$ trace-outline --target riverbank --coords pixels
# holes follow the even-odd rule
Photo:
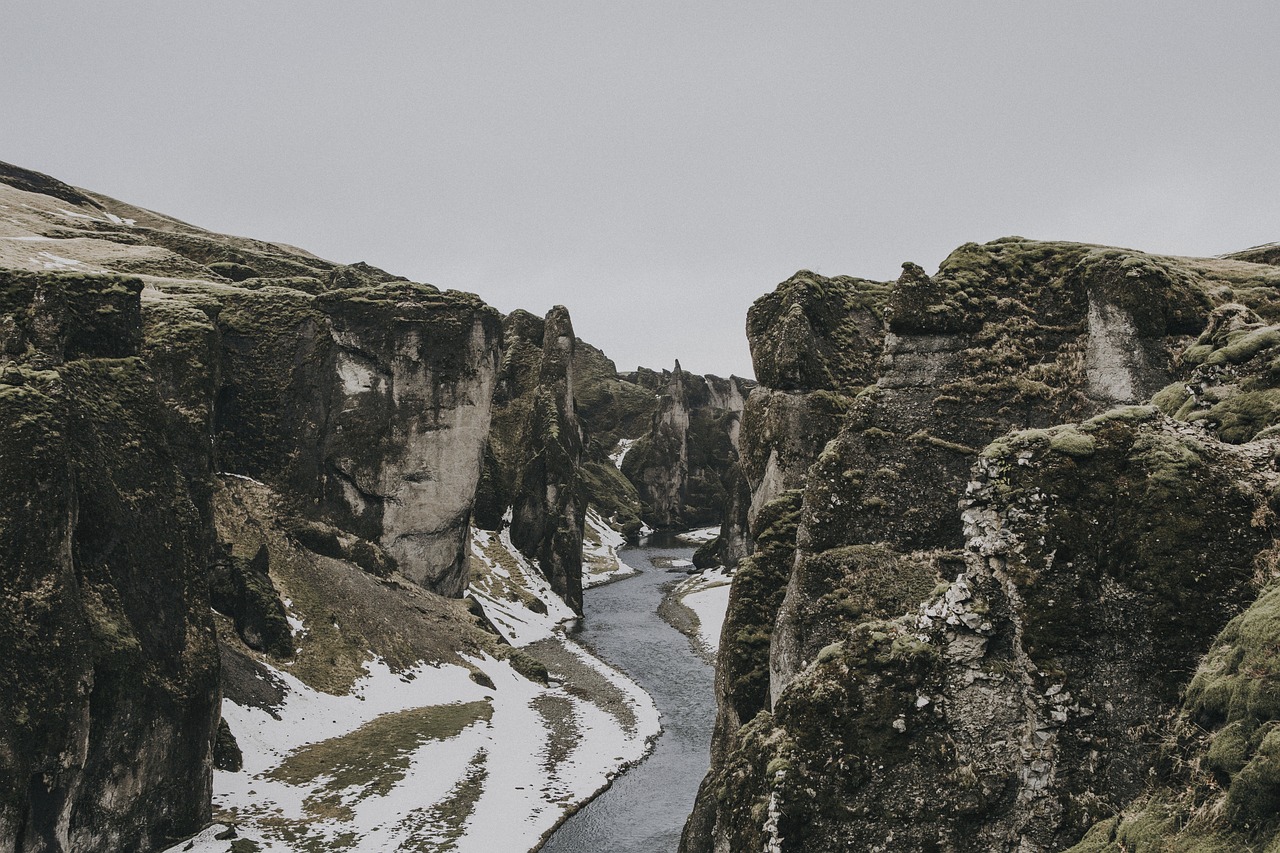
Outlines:
[[[695,650],[713,666],[728,605],[732,575],[719,566],[694,574],[675,584],[666,595],[659,607],[658,614],[669,624],[688,637]]]
[[[661,618],[658,609],[680,576],[663,567],[682,562],[690,565],[693,546],[669,534],[660,534],[620,553],[624,562],[641,570],[639,574],[594,590],[585,600],[585,615],[575,639],[624,672],[652,696],[661,714],[662,732],[648,758],[615,779],[609,788],[570,817],[548,840],[541,853],[675,853],[680,833],[709,761],[710,736],[714,720],[713,671],[706,658],[693,649],[688,639]]]
[[[346,594],[325,574],[304,586],[297,573],[279,578],[294,596],[284,602],[300,652],[282,664],[256,655],[248,689],[224,699],[223,715],[239,744],[242,766],[214,771],[214,827],[169,849],[197,853],[309,853],[313,851],[380,851],[483,853],[530,850],[570,813],[647,755],[661,728],[654,700],[631,679],[565,635],[578,618],[551,589],[539,571],[513,547],[507,533],[472,532],[469,598],[502,640],[490,635],[486,648],[413,664],[384,660],[374,644],[348,686],[311,685],[296,677],[308,657],[329,653],[317,639],[332,633],[338,643],[351,627],[336,605]],[[622,538],[594,514],[587,522],[592,582],[606,582],[637,571],[616,556]],[[446,607],[452,618],[466,617],[464,602],[436,600],[411,588],[397,592],[421,600],[422,618],[434,619],[430,606]],[[327,564],[282,540],[273,567],[302,560],[310,570]],[[302,606],[313,601],[328,602],[328,623]],[[388,631],[402,618],[386,599],[383,612]],[[374,592],[384,585],[369,579]]]

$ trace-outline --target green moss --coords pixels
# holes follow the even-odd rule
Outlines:
[[[838,641],[822,648],[815,659],[815,664],[822,664],[838,658],[843,652],[843,642]]]
[[[513,648],[508,651],[506,658],[511,665],[520,675],[529,680],[545,686],[549,683],[549,674],[547,668],[543,663],[522,650]]]
[[[1280,728],[1273,728],[1262,741],[1257,750],[1232,781],[1226,800],[1228,819],[1245,831],[1255,831],[1275,828],[1280,821]]]
[[[778,286],[773,292],[757,300],[748,311],[747,334],[757,378],[768,387],[780,390],[823,390],[841,392],[867,385],[873,377],[882,336],[882,312],[889,289],[887,284],[846,277],[828,278],[803,269]]]
[[[1200,665],[1187,690],[1186,705],[1190,713],[1206,723],[1220,723],[1244,720],[1280,720],[1280,586],[1272,586],[1245,611],[1227,624]]]
[[[1269,327],[1255,330],[1244,330],[1230,334],[1226,345],[1214,351],[1205,358],[1203,363],[1209,365],[1232,364],[1240,364],[1252,358],[1264,350],[1280,345],[1280,328]]]
[[[963,455],[978,456],[979,450],[960,443],[949,441],[933,435],[926,430],[920,430],[910,436],[908,440],[914,442],[926,444],[934,447]]]
[[[1215,732],[1210,741],[1210,746],[1206,755],[1206,766],[1228,777],[1236,775],[1245,765],[1249,751],[1248,744],[1248,736],[1251,725],[1243,720],[1238,720]]]
[[[801,491],[791,489],[761,509],[757,518],[756,553],[751,557],[741,562],[735,574],[723,631],[719,665],[724,668],[729,691],[726,700],[732,703],[741,721],[746,722],[769,705],[769,655],[770,641],[794,559],[795,538],[801,506]]]
[[[1230,443],[1244,443],[1253,439],[1263,430],[1280,422],[1280,388],[1272,388],[1257,391],[1239,393],[1205,409],[1198,409],[1184,414],[1187,421],[1204,421],[1214,427],[1217,434],[1223,441]]]
[[[1155,394],[1152,399],[1152,404],[1166,415],[1174,416],[1190,397],[1185,384],[1181,382],[1174,382]]]
[[[1049,450],[1075,458],[1085,458],[1093,455],[1096,450],[1096,442],[1092,437],[1072,429],[1064,429],[1054,433],[1049,439]]]

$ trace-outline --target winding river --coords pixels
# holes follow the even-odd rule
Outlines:
[[[694,549],[671,538],[650,537],[643,546],[623,550],[619,556],[642,574],[589,590],[584,597],[584,618],[576,638],[639,683],[654,699],[661,714],[663,731],[649,757],[616,779],[613,786],[566,821],[543,846],[542,853],[675,853],[681,831],[709,762],[708,752],[715,713],[712,668],[692,650],[688,639],[661,619],[657,612],[666,585],[683,577],[653,565],[653,559],[690,559]]]

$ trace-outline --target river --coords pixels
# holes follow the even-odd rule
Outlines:
[[[710,739],[715,715],[712,668],[692,650],[688,639],[661,619],[656,611],[664,595],[663,587],[684,577],[653,565],[652,559],[690,559],[694,549],[669,537],[662,540],[652,537],[641,547],[624,549],[619,555],[628,565],[641,570],[641,574],[586,591],[584,598],[584,617],[575,638],[636,681],[653,697],[661,714],[663,731],[649,757],[616,779],[610,788],[566,821],[543,846],[542,853],[674,853],[701,780],[708,769]]]

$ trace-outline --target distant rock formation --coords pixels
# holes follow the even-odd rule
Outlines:
[[[657,396],[657,404],[648,431],[637,440],[622,461],[621,470],[636,486],[645,507],[645,520],[656,528],[674,529],[704,526],[720,522],[729,492],[728,479],[737,462],[739,428],[745,399],[756,383],[736,377],[701,376],[685,372],[676,361],[674,371],[640,371],[627,377]]]
[[[483,529],[499,530],[509,519],[512,543],[526,556],[535,560],[555,592],[580,614],[582,607],[582,547],[587,495],[579,470],[583,452],[583,435],[575,404],[575,339],[568,310],[556,305],[543,320],[521,310],[507,316],[504,326],[505,343],[497,390],[484,482],[476,509],[476,523]]]

